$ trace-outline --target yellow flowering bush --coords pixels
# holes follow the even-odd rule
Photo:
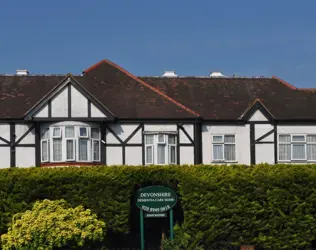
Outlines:
[[[14,215],[11,222],[7,233],[1,236],[1,245],[3,250],[8,250],[17,249],[22,250],[26,249],[30,250],[34,249],[41,250],[46,250],[62,248],[78,248],[90,243],[102,241],[106,227],[105,223],[97,219],[97,216],[88,209],[85,210],[83,206],[78,206],[74,208],[69,207],[65,200],[57,200],[55,201],[47,200],[38,201],[34,204],[33,209]]]

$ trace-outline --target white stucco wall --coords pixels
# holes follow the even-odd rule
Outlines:
[[[123,164],[122,159],[122,147],[107,147],[106,151],[106,155],[107,159],[106,158],[107,164],[108,165],[119,165]]]
[[[240,164],[250,164],[250,133],[249,124],[245,125],[233,125],[229,126],[225,125],[202,125],[202,143],[203,163],[208,164],[212,163],[212,134],[235,134],[236,156],[236,161]]]
[[[9,168],[10,166],[10,147],[0,147],[0,168]]]
[[[4,123],[0,123],[0,136],[4,139],[8,141],[10,141],[10,125],[5,123],[3,124]],[[7,144],[1,140],[0,139],[0,144]]]
[[[193,140],[194,140],[194,125],[192,124],[186,124],[182,126],[184,129]],[[191,143],[191,142],[184,132],[180,129],[179,130],[179,137],[180,143]]]
[[[180,147],[180,164],[194,164],[194,147],[188,146],[184,146]]]
[[[144,127],[144,131],[149,132],[176,132],[177,130],[177,125],[175,124],[145,124]]]
[[[66,87],[55,97],[52,99],[51,104],[51,113],[52,117],[68,117],[68,88]]]
[[[42,118],[48,117],[48,105],[45,105],[35,116],[35,117]]]
[[[256,164],[264,163],[273,164],[274,164],[274,144],[272,143],[268,143],[270,144],[256,144],[256,150],[255,148],[256,156]]]
[[[88,117],[88,102],[87,98],[82,95],[75,87],[71,86],[71,113],[72,117]]]
[[[102,112],[92,103],[91,104],[91,117],[95,118],[99,118],[100,117],[104,118],[107,116]]]
[[[280,134],[284,133],[293,134],[315,134],[316,132],[316,125],[278,125],[277,128],[277,133]]]
[[[256,110],[254,114],[249,118],[249,121],[267,121],[268,119],[264,116],[260,110]]]
[[[114,124],[109,126],[118,137],[123,141],[125,141],[134,131],[139,125],[140,124]],[[118,141],[112,134],[108,129],[107,132],[107,142],[110,143],[118,143]],[[141,136],[141,128],[139,131]],[[141,142],[140,140],[139,144]],[[138,135],[139,137],[139,134]]]
[[[30,124],[16,124],[15,127],[16,137],[16,141],[18,141],[29,129],[32,125]],[[33,128],[22,140],[19,144],[34,144],[35,142],[35,129]]]
[[[127,147],[129,146],[125,147],[125,164],[128,165],[142,165],[142,147]]]
[[[34,167],[35,165],[35,147],[16,147],[16,166],[19,167]]]
[[[254,125],[255,131],[255,138],[256,140],[265,134],[269,132],[274,129],[274,126],[270,124],[256,124]],[[273,133],[261,140],[259,141],[266,142],[273,142],[274,140],[274,133]]]

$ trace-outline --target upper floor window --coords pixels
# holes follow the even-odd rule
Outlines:
[[[61,162],[70,161],[87,162],[100,161],[100,144],[101,142],[100,129],[97,127],[79,126],[69,126],[56,126],[46,127],[42,129],[41,140],[41,162]]]
[[[279,137],[279,151],[278,149],[279,155],[279,161],[316,161],[316,135],[301,135],[295,134],[297,135],[284,134],[280,134]]]
[[[148,164],[176,164],[176,135],[170,134],[147,134],[149,135],[145,135],[145,163]]]
[[[212,138],[213,157],[213,161],[229,162],[236,161],[235,144],[235,135],[213,135]]]

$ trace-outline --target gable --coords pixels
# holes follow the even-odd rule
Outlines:
[[[70,77],[69,77],[63,82],[45,98],[32,110],[29,113],[29,118],[35,119],[56,118],[79,118],[104,119],[108,119],[112,116],[107,111],[82,88]]]
[[[252,116],[247,120],[249,121],[268,121],[267,117],[259,110],[256,110]]]

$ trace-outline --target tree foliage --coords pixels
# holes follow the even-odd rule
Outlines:
[[[105,223],[98,220],[95,214],[92,214],[90,210],[86,210],[81,206],[70,208],[64,200],[51,201],[46,199],[35,203],[32,210],[28,210],[22,213],[19,213],[13,216],[12,221],[7,234],[3,234],[1,237],[2,248],[5,250],[17,249],[21,250],[26,249],[33,250],[31,249],[46,250],[61,248],[76,248],[81,247],[88,243],[103,240]]]

